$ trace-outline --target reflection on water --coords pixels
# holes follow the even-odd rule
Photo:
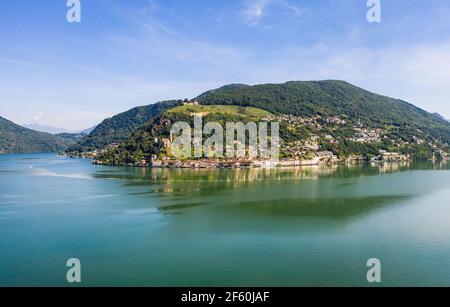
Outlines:
[[[231,182],[235,183],[252,181],[275,180],[297,180],[304,179],[315,180],[323,178],[342,178],[362,176],[371,176],[399,172],[418,170],[446,170],[450,169],[450,164],[448,160],[446,161],[434,162],[430,161],[417,163],[407,162],[372,164],[348,165],[318,166],[295,168],[273,168],[261,169],[253,168],[229,170],[215,169],[179,169],[157,168],[153,169],[143,168],[109,168],[109,170],[103,170],[96,172],[94,176],[101,179],[113,179],[136,180],[159,182],[169,182],[180,181],[185,182],[194,181],[198,182],[202,181],[213,182],[217,181],[222,182]],[[138,184],[136,181],[132,184]]]
[[[355,216],[366,211],[371,211],[384,205],[393,205],[416,195],[420,195],[425,190],[433,190],[441,188],[447,184],[434,179],[435,184],[424,186],[421,180],[406,183],[399,177],[392,181],[369,179],[376,176],[423,170],[447,170],[449,166],[448,160],[437,163],[430,162],[419,163],[402,162],[396,163],[349,165],[338,165],[331,167],[312,167],[277,169],[244,169],[228,170],[206,169],[141,169],[131,168],[103,170],[94,174],[94,178],[123,180],[126,187],[139,188],[138,191],[130,192],[131,195],[158,198],[165,202],[158,209],[162,212],[181,213],[186,209],[209,206],[234,208],[239,210],[252,208],[261,212],[266,211],[270,214],[329,216],[330,218],[337,217]],[[237,193],[239,197],[233,197]]]
[[[261,215],[262,214],[273,217],[279,216],[300,217],[317,217],[333,219],[343,219],[354,218],[387,205],[395,205],[409,198],[406,196],[379,196],[377,197],[353,198],[343,198],[323,199],[319,201],[311,199],[281,199],[260,201],[244,202],[230,204],[227,209],[243,210],[248,211],[254,211]],[[163,206],[158,209],[164,212],[167,211],[185,209],[208,205],[208,203],[184,203],[180,204]]]

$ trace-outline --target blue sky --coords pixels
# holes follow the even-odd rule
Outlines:
[[[367,23],[367,0],[102,0],[81,0],[82,23],[69,24],[66,20],[66,0],[13,0],[0,2],[0,115],[19,123],[36,123],[77,130],[92,126],[105,118],[139,105],[144,105],[166,99],[194,97],[206,90],[230,83],[277,83],[294,80],[342,79],[378,93],[406,100],[429,111],[438,112],[450,119],[450,0],[382,0],[382,23]]]

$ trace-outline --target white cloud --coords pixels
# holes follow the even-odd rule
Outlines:
[[[39,122],[42,118],[44,116],[44,112],[40,111],[42,112],[40,112],[34,116],[33,117],[33,121],[35,122]]]
[[[281,0],[281,4],[287,9],[294,13],[295,15],[300,16],[304,14],[307,10],[307,9],[298,5],[294,4],[287,0]]]
[[[289,0],[246,0],[244,3],[243,9],[239,12],[243,19],[243,22],[250,26],[257,26],[264,17],[269,15],[267,13],[269,5],[273,5],[273,7],[282,10],[292,13],[297,16],[303,15],[307,10],[307,9],[294,3],[293,1]]]
[[[4,58],[0,58],[0,62],[3,63],[13,65],[18,65],[32,67],[38,68],[42,68],[46,66],[44,66],[40,64],[27,61],[20,60],[18,59]]]
[[[247,0],[244,4],[244,8],[241,12],[241,14],[245,23],[251,26],[255,26],[259,23],[260,19],[264,17],[266,8],[270,2],[270,0]]]
[[[159,19],[155,18],[152,14],[156,12],[161,10],[161,8],[155,5],[153,1],[149,5],[139,10],[133,14],[133,20],[146,31],[151,32],[159,31],[163,31],[165,34],[174,35],[175,31],[172,29],[164,22]]]

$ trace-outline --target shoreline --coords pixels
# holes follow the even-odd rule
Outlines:
[[[412,163],[416,161],[429,162],[445,162],[450,159],[446,158],[444,159],[439,159],[417,160],[411,159],[407,160],[385,161],[356,160],[352,161],[343,161],[311,164],[307,163],[302,164],[300,163],[293,163],[299,161],[281,161],[273,165],[258,166],[247,163],[235,163],[231,162],[217,163],[207,162],[208,165],[202,165],[201,162],[196,161],[182,162],[171,161],[167,163],[154,165],[148,164],[149,165],[129,164],[107,164],[93,159],[92,164],[102,166],[129,167],[140,169],[138,168],[149,169],[189,169],[193,170],[208,169],[212,170],[217,169],[285,169],[308,168],[312,167],[331,168],[342,165],[349,166],[356,166],[365,164],[376,165],[407,163]]]
[[[381,152],[380,155],[372,158],[354,155],[346,158],[339,158],[334,155],[317,156],[311,160],[287,159],[274,160],[258,158],[251,159],[243,158],[203,158],[187,160],[181,160],[166,158],[160,160],[154,159],[150,162],[144,159],[139,162],[133,163],[122,163],[118,162],[114,163],[97,158],[97,153],[58,153],[58,155],[71,158],[91,159],[93,165],[106,166],[129,167],[141,168],[190,169],[275,169],[290,168],[317,167],[330,168],[341,165],[351,165],[370,164],[375,165],[405,163],[423,162],[427,161],[432,162],[442,162],[450,160],[450,156],[441,156],[425,159],[416,159],[411,155],[386,152]]]

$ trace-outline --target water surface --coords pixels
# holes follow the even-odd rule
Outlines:
[[[142,169],[94,166],[88,160],[70,159],[50,154],[0,155],[0,286],[19,285],[66,285],[66,259],[78,258],[82,261],[82,285],[157,286],[338,286],[366,285],[366,263],[369,258],[379,258],[382,263],[382,285],[405,286],[409,285],[450,286],[450,165],[440,163],[393,164],[378,167],[369,165],[349,167],[257,170],[190,170]]]

